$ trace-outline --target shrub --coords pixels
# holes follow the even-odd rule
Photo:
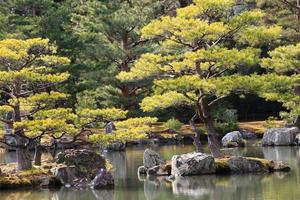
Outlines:
[[[223,137],[226,134],[230,132],[238,130],[239,127],[237,122],[226,122],[220,123],[222,122],[216,122],[215,127],[216,127],[216,131],[217,131],[219,135]]]
[[[168,120],[164,125],[166,128],[178,131],[182,127],[183,123],[182,124],[179,120],[172,118]]]
[[[218,108],[214,113],[215,124],[216,130],[221,137],[222,135],[222,137],[229,132],[234,131],[235,131],[239,128],[237,118],[237,111],[234,109],[228,109],[222,106]]]

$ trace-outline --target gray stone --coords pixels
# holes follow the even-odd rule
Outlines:
[[[300,133],[296,135],[295,139],[295,143],[298,145],[300,145]]]
[[[147,174],[147,170],[144,166],[140,166],[139,168],[138,166],[138,173],[139,175],[143,174]]]
[[[110,188],[114,187],[114,179],[111,173],[107,171],[104,169],[100,169],[97,175],[92,181],[90,185],[91,188],[99,190],[98,189]]]
[[[255,8],[255,5],[256,7],[255,1],[251,2],[248,1],[250,0],[237,0],[235,6],[234,4],[232,11],[233,9],[233,14],[234,16],[238,15],[243,12],[248,11]]]
[[[235,173],[239,174],[246,173],[268,173],[269,171],[268,167],[262,163],[263,162],[255,159],[251,159],[243,157],[233,157],[229,159],[228,163],[231,173]]]
[[[150,176],[167,176],[171,175],[171,171],[167,169],[169,168],[164,165],[159,165],[148,169],[147,171],[147,175]]]
[[[40,180],[41,183],[40,184],[41,189],[42,188],[58,188],[62,186],[62,184],[60,180],[55,177],[46,177]]]
[[[243,146],[245,145],[245,141],[243,140],[242,135],[239,131],[232,131],[234,132],[227,133],[222,139],[222,145],[225,147],[236,147]]]
[[[186,176],[193,175],[210,174],[215,173],[215,163],[214,158],[210,155],[205,154],[201,153],[198,153],[194,152],[196,153],[191,153],[180,155],[174,155],[172,158],[172,167],[171,171],[172,175],[177,176]]]
[[[163,160],[160,155],[156,152],[150,149],[146,149],[144,153],[143,159],[143,163],[144,167],[148,169],[149,168],[151,168],[158,165],[163,164]]]
[[[285,163],[281,161],[276,161],[278,162],[272,161],[271,162],[271,170],[274,171],[282,171],[287,172],[291,170],[291,168]]]
[[[113,133],[116,129],[116,128],[113,122],[110,122],[106,124],[105,129],[105,133],[108,134]]]
[[[241,131],[240,133],[242,134],[242,138],[247,140],[256,139],[257,137],[255,133],[247,131]]]
[[[295,141],[296,135],[300,133],[299,129],[297,127],[294,127],[290,128],[273,128],[269,129],[265,132],[263,137],[262,142],[263,145],[272,146],[281,146],[294,145],[295,143]]]

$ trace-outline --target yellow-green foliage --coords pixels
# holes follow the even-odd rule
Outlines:
[[[154,79],[153,95],[144,99],[141,103],[141,108],[145,111],[151,111],[184,104],[191,105],[203,98],[212,99],[226,96],[234,92],[249,92],[256,91],[261,84],[256,75],[250,76],[243,76],[239,74],[232,75],[239,69],[254,66],[259,63],[260,51],[257,46],[269,43],[276,40],[281,35],[281,28],[277,26],[266,26],[262,20],[264,13],[259,10],[246,11],[238,15],[232,17],[232,7],[236,2],[233,0],[194,0],[194,3],[184,8],[177,9],[177,15],[173,16],[165,16],[151,22],[141,30],[142,36],[144,39],[160,38],[160,48],[154,53],[149,53],[142,55],[140,59],[136,61],[130,72],[122,72],[116,77],[120,80],[126,82],[147,79]],[[238,44],[238,49],[227,45],[227,39],[229,38]]]
[[[35,38],[24,40],[9,39],[0,41],[0,91],[9,97],[8,102],[0,104],[0,121],[5,122],[3,118],[7,113],[12,112],[20,118],[15,121],[10,122],[15,130],[22,130],[27,137],[36,137],[45,134],[51,134],[57,136],[67,133],[74,134],[79,130],[69,121],[75,121],[76,118],[70,109],[52,109],[53,104],[57,101],[66,99],[69,95],[56,91],[45,92],[57,85],[68,79],[69,74],[56,72],[54,69],[70,63],[68,58],[55,55],[56,51],[56,47],[49,43],[48,39]]]
[[[106,144],[112,143],[118,141],[122,142],[135,140],[142,139],[147,137],[147,133],[151,130],[151,124],[155,123],[158,119],[157,118],[147,117],[142,117],[138,118],[130,118],[126,120],[118,122],[115,123],[116,129],[114,133],[108,134],[100,133],[89,136],[90,141],[98,142]]]
[[[271,57],[262,59],[261,65],[271,72],[274,72],[274,74],[266,76],[267,83],[263,85],[263,89],[261,95],[269,100],[281,102],[290,112],[282,112],[280,115],[288,121],[293,122],[300,112],[300,100],[299,91],[294,88],[299,87],[300,81],[300,63],[299,59],[300,53],[300,43],[297,44],[279,47],[270,52],[269,53]]]
[[[272,58],[266,58],[262,59],[262,66],[270,70],[272,70],[276,72],[281,73],[291,72],[295,74],[299,74],[300,72],[300,62],[299,58],[300,54],[300,43],[299,43],[295,45],[290,45],[276,48],[276,49],[270,52],[269,53],[271,57]]]
[[[108,108],[106,109],[83,109],[78,111],[77,113],[80,118],[80,123],[83,124],[88,124],[96,120],[97,121],[106,122],[113,121],[121,119],[123,119],[126,117],[127,111],[122,110],[120,109],[112,108]]]

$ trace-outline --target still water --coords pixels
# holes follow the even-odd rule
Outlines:
[[[106,153],[105,155],[115,167],[114,173],[116,185],[114,190],[91,191],[77,191],[68,189],[50,190],[0,191],[0,200],[166,200],[170,199],[183,200],[191,199],[204,200],[294,200],[300,200],[300,147],[247,147],[247,148],[235,149],[233,153],[244,156],[255,156],[275,160],[282,160],[290,165],[292,169],[290,173],[277,173],[269,175],[237,175],[217,176],[213,175],[193,177],[180,178],[172,183],[168,183],[160,179],[154,179],[148,180],[142,177],[138,177],[136,171],[138,166],[142,165],[143,148],[131,148],[123,152]],[[170,159],[175,154],[185,153],[193,151],[194,147],[189,144],[184,146],[166,146],[154,148],[157,151],[166,159]],[[15,161],[15,153],[0,153],[0,163],[11,162]]]

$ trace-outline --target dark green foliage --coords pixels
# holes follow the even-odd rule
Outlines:
[[[224,106],[224,104],[218,108],[214,113],[214,117],[215,121],[216,130],[220,136],[223,136],[228,133],[232,131],[238,130],[239,126],[238,125],[236,110],[232,109],[229,109]]]

